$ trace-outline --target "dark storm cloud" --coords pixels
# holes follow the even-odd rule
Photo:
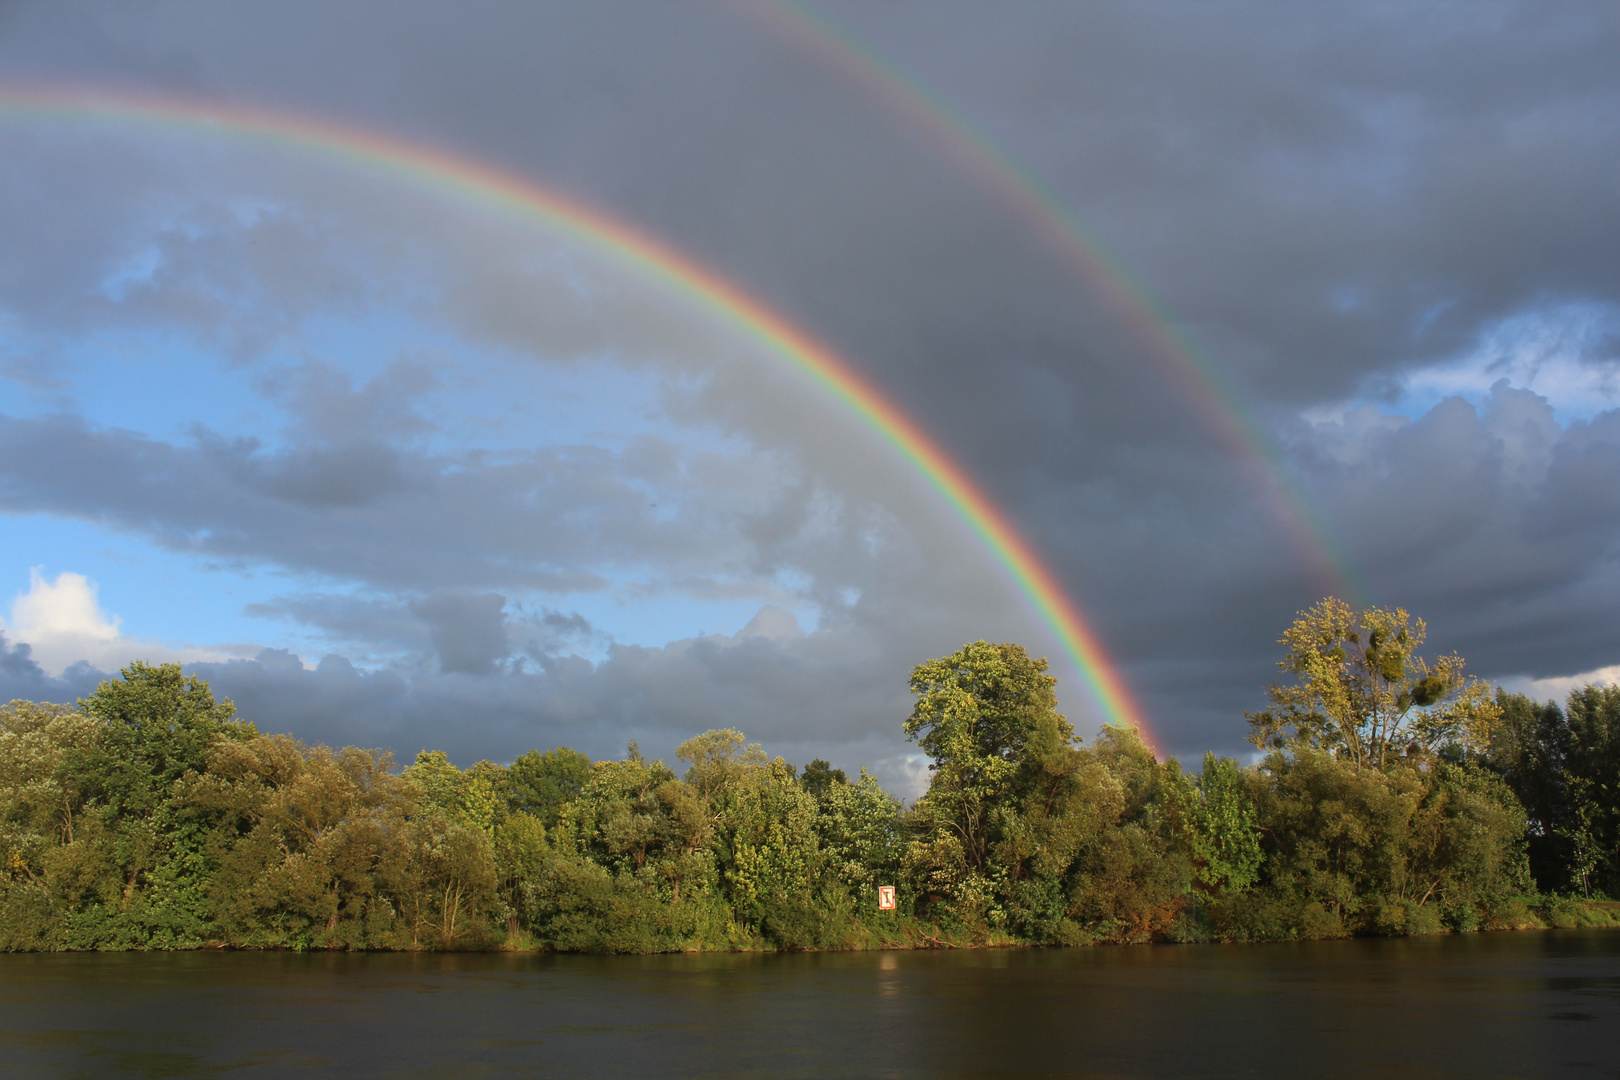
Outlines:
[[[1620,565],[1620,410],[1560,427],[1544,398],[1498,385],[1481,409],[1451,398],[1411,423],[1367,425],[1351,433],[1346,425],[1322,425],[1330,434],[1314,464],[1315,479],[1340,518],[1339,529],[1372,561],[1387,568],[1384,588],[1443,630],[1453,646],[1487,670],[1544,675],[1577,673],[1613,663],[1615,638],[1590,631],[1612,625],[1610,612]],[[1566,633],[1514,633],[1517,616],[1554,600],[1571,619]]]
[[[25,642],[9,642],[4,632],[0,630],[0,701],[26,700],[71,703],[81,696],[89,695],[107,675],[85,663],[72,664],[57,677],[48,676],[32,657],[32,648]]]
[[[7,330],[18,341],[13,350],[47,363],[64,363],[64,345],[75,335],[176,329],[226,358],[246,359],[299,333],[311,317],[352,310],[370,296],[365,270],[378,260],[409,267],[409,255],[365,227],[345,227],[315,206],[290,207],[275,178],[281,170],[248,159],[201,171],[236,197],[198,198],[198,170],[184,167],[184,141],[148,143],[93,135],[64,142],[25,124],[7,132],[10,170],[0,174],[0,196],[7,211],[0,218],[0,301],[9,315]],[[46,176],[65,178],[62,184],[40,182]]]
[[[1478,408],[1460,400],[1315,424],[1299,414],[1359,398],[1394,402],[1412,370],[1470,353],[1500,322],[1561,303],[1619,305],[1620,14],[1589,4],[1299,6],[834,4],[822,9],[955,110],[1091,226],[1170,312],[1260,428],[1270,431],[1369,596],[1430,618],[1434,645],[1462,650],[1484,674],[1569,674],[1616,662],[1616,414],[1559,423],[1546,400],[1503,387]],[[1055,562],[1179,750],[1234,749],[1289,617],[1328,590],[1285,516],[1207,418],[1211,395],[1168,368],[1027,221],[899,112],[742,9],[672,5],[50,5],[7,8],[0,71],[279,105],[413,136],[551,182],[640,223],[743,283],[849,355],[958,457]],[[257,560],[367,583],[397,612],[435,592],[601,587],[600,567],[656,563],[644,587],[708,596],[792,567],[827,613],[825,633],[788,645],[676,643],[657,651],[621,649],[590,673],[548,653],[543,675],[503,669],[489,611],[484,644],[427,675],[253,662],[216,670],[274,700],[428,726],[433,713],[582,733],[592,720],[621,731],[769,713],[773,732],[819,723],[851,740],[856,730],[797,701],[838,683],[858,702],[883,699],[922,651],[949,648],[927,626],[1008,625],[1006,595],[947,577],[971,549],[941,538],[916,487],[869,466],[871,447],[827,422],[827,407],[734,357],[711,357],[701,333],[597,288],[589,318],[555,292],[535,296],[519,253],[468,244],[454,270],[429,274],[428,307],[469,336],[552,359],[598,348],[594,317],[625,328],[623,360],[700,378],[671,392],[670,414],[772,452],[750,466],[650,442],[621,454],[581,450],[452,463],[417,446],[436,375],[417,367],[356,389],[308,373],[287,393],[306,425],[272,448],[209,429],[182,445],[62,417],[6,419],[0,496],[9,508],[106,520],[179,549]],[[73,190],[36,192],[12,174],[7,199],[37,209],[7,218],[2,301],[43,334],[134,319],[187,325],[244,355],[318,311],[364,302],[380,265],[407,265],[457,228],[416,249],[381,209],[369,228],[280,205],[245,225],[217,208],[186,211],[158,233],[159,271],[115,301],[102,293],[110,237],[150,207],[120,203],[120,185],[49,146]],[[433,652],[421,617],[346,631],[421,659]],[[675,489],[688,512],[668,521],[648,513],[648,487]],[[840,633],[848,643],[813,662],[791,659]],[[6,365],[35,380],[49,366],[22,355]]]
[[[532,612],[495,594],[476,594],[458,589],[412,598],[386,593],[375,595],[313,592],[283,596],[247,605],[243,613],[256,617],[285,620],[316,633],[332,645],[346,651],[351,660],[412,664],[436,654],[440,671],[489,675],[498,663],[520,655],[541,661],[595,645],[600,637],[590,621],[577,612],[565,613],[542,606]],[[366,649],[364,657],[354,650]]]
[[[406,665],[366,671],[339,655],[328,655],[311,669],[286,650],[265,649],[255,659],[189,665],[264,730],[287,731],[311,741],[390,746],[405,754],[419,747],[447,748],[463,766],[483,756],[506,761],[527,749],[571,744],[597,757],[621,753],[627,739],[638,739],[647,752],[673,759],[673,747],[694,733],[714,727],[737,727],[793,760],[832,756],[850,768],[875,763],[892,782],[909,784],[898,728],[908,708],[904,682],[893,678],[894,655],[858,636],[801,635],[786,612],[767,607],[742,633],[676,641],[662,647],[615,646],[605,661],[595,666],[576,657],[546,658],[537,668],[510,667],[487,674]],[[462,618],[480,598],[462,597],[437,605]],[[841,684],[837,695],[824,692],[830,677]],[[488,619],[480,608],[471,617]]]
[[[1377,601],[1405,607],[1430,623],[1430,652],[1463,654],[1474,672],[1490,677],[1574,675],[1614,664],[1617,628],[1613,601],[1620,588],[1620,410],[1560,426],[1545,398],[1499,385],[1479,408],[1453,397],[1414,418],[1381,415],[1369,404],[1337,421],[1297,425],[1290,433],[1293,450],[1317,501],[1334,515],[1330,526],[1374,573]],[[1275,571],[1236,557],[1224,560],[1228,591],[1220,599],[1227,616],[1206,625],[1214,630],[1195,656],[1145,670],[1141,682],[1167,689],[1162,710],[1170,712],[1177,698],[1200,707],[1179,709],[1178,722],[1218,744],[1241,709],[1255,707],[1254,676],[1243,656],[1280,649],[1270,643],[1298,605],[1292,597],[1277,595]],[[1260,613],[1253,640],[1245,639],[1246,623]]]
[[[1257,364],[1253,393],[1284,391],[1300,378],[1342,380],[1410,357],[1405,335],[1432,302],[1464,305],[1451,319],[1463,340],[1484,314],[1470,305],[1521,303],[1560,276],[1584,290],[1608,281],[1605,175],[1616,138],[1603,119],[1614,98],[1613,15],[1585,4],[1436,9],[1431,18],[1402,5],[1279,12],[1268,6],[1052,6],[997,13],[973,6],[829,7],[829,12],[1038,168],[1171,296],[1170,308],[1233,340],[1232,363]],[[958,321],[986,330],[985,311],[1036,286],[1049,310],[1065,289],[1038,286],[1053,271],[1010,234],[1020,227],[947,167],[928,139],[837,78],[809,52],[726,7],[483,7],[474,18],[431,5],[200,8],[103,5],[13,16],[34,34],[11,66],[62,75],[85,69],[171,85],[178,65],[207,87],[438,133],[484,155],[572,181],[737,269],[753,288],[794,297],[814,324],[877,346],[860,353],[874,365],[982,363],[978,347],[908,357],[897,340],[974,300]],[[1012,308],[1008,326],[1062,326],[1061,316]],[[1024,347],[1018,362],[1063,366]]]
[[[897,17],[896,9],[840,9],[912,68],[931,77],[1019,158],[1039,167],[1088,221],[1147,275],[1171,311],[1190,321],[1235,370],[1253,375],[1250,394],[1310,397],[1344,391],[1367,370],[1444,352],[1465,342],[1483,319],[1539,300],[1549,288],[1613,296],[1612,210],[1616,75],[1609,58],[1618,31],[1614,11],[1582,4],[1462,6],[1362,5],[1280,11],[1266,4],[1204,7],[1149,4],[1030,9],[979,24],[970,38],[959,20]],[[1448,310],[1410,337],[1440,303]]]

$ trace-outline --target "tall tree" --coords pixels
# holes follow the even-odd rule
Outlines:
[[[1026,873],[1038,849],[1057,840],[1048,812],[1068,800],[1058,796],[1078,774],[1072,725],[1056,710],[1055,678],[1046,674],[1046,660],[1032,658],[1017,644],[991,644],[981,639],[948,656],[917,665],[909,679],[915,705],[904,725],[905,734],[932,757],[930,786],[909,817],[915,838],[906,856],[921,892],[922,908],[935,909],[966,926],[1005,925],[1009,917],[1009,897],[1023,887],[1011,884]]]
[[[121,671],[122,680],[104,680],[89,697],[79,700],[80,709],[103,724],[94,752],[83,764],[83,775],[95,785],[104,804],[115,813],[150,815],[175,781],[188,772],[204,770],[214,736],[226,733],[244,739],[258,734],[251,726],[235,721],[235,709],[231,700],[216,701],[206,681],[183,674],[180,664],[151,665],[138,660]]]
[[[1207,896],[1241,892],[1256,882],[1263,859],[1257,809],[1246,786],[1241,768],[1236,761],[1206,753],[1201,774],[1194,785],[1178,789],[1185,822],[1185,842],[1192,858],[1194,881]]]
[[[1570,885],[1569,786],[1566,768],[1571,748],[1571,735],[1565,715],[1554,701],[1537,702],[1524,695],[1498,690],[1496,700],[1503,713],[1484,758],[1485,764],[1500,775],[1521,802],[1528,816],[1527,848],[1530,867],[1540,888],[1550,891],[1565,889]]]
[[[424,750],[420,751],[413,762],[402,771],[403,777],[415,785],[423,808],[435,809],[455,818],[465,815],[468,777],[452,763],[443,751]]]
[[[1034,747],[1047,752],[1071,745],[1074,729],[1056,709],[1055,678],[1045,674],[1047,661],[1032,658],[1017,644],[993,644],[979,640],[946,657],[919,664],[912,672],[909,685],[916,701],[904,727],[905,735],[933,758],[931,786],[922,801],[960,845],[967,868],[983,873],[994,837],[993,813],[1001,804],[1016,800],[1015,778]]]
[[[570,748],[559,747],[547,752],[529,751],[519,756],[508,769],[506,775],[507,791],[511,809],[531,814],[548,827],[554,825],[563,806],[578,794],[589,777],[591,761],[586,755]]]
[[[1464,660],[1455,654],[1439,657],[1431,664],[1416,653],[1426,638],[1426,624],[1401,609],[1370,608],[1357,612],[1331,596],[1298,616],[1279,641],[1289,648],[1278,666],[1296,678],[1293,685],[1274,684],[1267,689],[1273,708],[1249,714],[1250,740],[1263,749],[1295,744],[1325,749],[1360,765],[1385,766],[1393,755],[1409,750],[1434,751],[1449,743],[1460,743],[1472,749],[1485,750],[1502,709],[1493,701],[1489,684],[1464,676]]]
[[[1587,892],[1597,888],[1612,895],[1620,891],[1620,685],[1590,685],[1570,693],[1565,709],[1570,737],[1565,771],[1570,817],[1563,830],[1572,850],[1572,882]]]
[[[847,774],[841,769],[834,769],[826,759],[816,758],[804,767],[800,780],[805,789],[818,798],[825,796],[835,785],[848,785]]]

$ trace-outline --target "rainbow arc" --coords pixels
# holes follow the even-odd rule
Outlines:
[[[1235,460],[1245,463],[1300,558],[1324,587],[1364,604],[1368,593],[1348,556],[1335,541],[1306,490],[1293,475],[1275,439],[1219,371],[1128,269],[1064,202],[952,108],[843,29],[787,0],[732,0],[735,8],[757,19],[819,61],[925,138],[1028,227],[1032,236],[1043,242],[1094,299],[1103,302],[1163,369]]]
[[[288,150],[386,177],[448,197],[498,209],[555,232],[649,278],[762,345],[874,432],[955,514],[991,556],[1054,637],[1109,724],[1137,729],[1151,746],[1155,741],[1146,716],[1100,639],[1037,552],[969,475],[915,422],[842,357],[734,283],[648,233],[583,202],[483,163],[380,133],[284,113],[163,98],[98,94],[78,91],[0,88],[0,116],[61,122],[75,118],[237,139]]]

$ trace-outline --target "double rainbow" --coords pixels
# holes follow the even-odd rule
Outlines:
[[[495,208],[543,226],[651,278],[766,347],[871,429],[949,506],[986,549],[1055,638],[1110,724],[1136,729],[1152,746],[1153,738],[1142,709],[1097,636],[1053,574],[1007,518],[935,441],[843,358],[730,281],[645,232],[577,200],[485,164],[390,136],[314,119],[235,105],[225,106],[154,97],[115,96],[73,91],[0,88],[0,117],[57,121],[78,118],[242,140],[289,150],[390,177],[427,191]]]
[[[1081,283],[1089,296],[1102,301],[1171,377],[1235,460],[1245,463],[1299,557],[1322,588],[1364,603],[1368,593],[1347,553],[1337,543],[1306,490],[1293,475],[1277,442],[1219,371],[1127,268],[1062,200],[975,129],[969,121],[840,26],[787,0],[733,0],[733,8],[758,20],[827,67],[935,145],[961,170],[1024,222]]]

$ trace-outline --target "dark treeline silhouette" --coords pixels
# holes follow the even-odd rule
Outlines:
[[[1055,680],[1017,645],[978,642],[913,670],[906,733],[933,761],[929,790],[908,808],[863,769],[854,779],[820,759],[799,770],[729,730],[706,731],[678,747],[679,771],[630,747],[623,760],[594,762],[566,747],[459,770],[443,753],[425,751],[400,771],[385,752],[307,746],[286,736],[262,734],[176,665],[135,664],[73,707],[16,701],[0,713],[0,949],[265,948],[416,949],[531,948],[605,952],[1271,939],[1620,922],[1607,898],[1620,892],[1620,688],[1586,686],[1560,707],[1497,691],[1464,676],[1460,657],[1421,658],[1424,624],[1399,610],[1354,611],[1332,598],[1303,613],[1284,636],[1286,682],[1269,688],[1270,709],[1249,715],[1250,736],[1265,755],[1252,766],[1207,754],[1198,776],[1156,758],[1133,731],[1105,728],[1087,744],[1056,709]],[[878,886],[895,886],[896,908],[879,910]]]

